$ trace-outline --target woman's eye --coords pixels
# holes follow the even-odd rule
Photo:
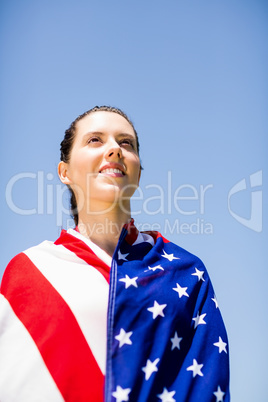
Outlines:
[[[120,144],[120,145],[124,145],[131,146],[133,149],[134,147],[133,142],[132,141],[128,139],[125,139],[121,141]]]
[[[101,140],[97,137],[91,137],[93,138],[89,138],[88,143],[88,144],[93,143],[101,142],[99,141]]]

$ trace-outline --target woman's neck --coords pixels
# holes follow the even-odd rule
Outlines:
[[[122,228],[131,218],[130,214],[125,211],[120,210],[113,208],[114,209],[104,214],[86,214],[81,211],[79,214],[78,228],[80,233],[92,241],[105,251],[108,255],[112,256],[117,245]]]

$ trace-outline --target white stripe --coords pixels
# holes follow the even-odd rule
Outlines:
[[[70,307],[75,316],[95,358],[103,374],[105,373],[106,357],[106,343],[107,315],[109,286],[106,280],[101,273],[81,259],[77,257],[75,253],[71,252],[62,245],[56,245],[53,243],[46,241],[35,247],[26,250],[25,253],[59,293]]]
[[[147,242],[151,244],[153,247],[155,243],[153,237],[150,235],[145,233],[139,232],[139,233],[136,240],[135,241],[132,245],[136,245],[141,243],[143,242]]]
[[[64,400],[48,370],[33,340],[26,329],[17,317],[10,305],[3,295],[0,294],[0,402],[63,402]]]
[[[107,265],[110,267],[111,267],[112,257],[109,255],[102,249],[97,245],[87,238],[80,233],[73,229],[69,228],[67,231],[67,233],[72,235],[81,240]]]

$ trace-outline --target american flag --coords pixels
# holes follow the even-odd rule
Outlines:
[[[108,343],[106,385],[106,401],[141,401],[186,402],[229,401],[229,363],[227,335],[208,273],[200,259],[165,239],[158,233],[151,233],[155,239],[154,243],[150,243],[150,236],[146,237],[133,233],[132,236],[123,231],[111,269],[108,320]]]
[[[95,402],[142,402],[159,401],[168,402],[229,401],[229,361],[227,336],[212,286],[205,267],[198,258],[165,239],[158,233],[138,233],[132,221],[122,232],[113,259],[75,230],[63,231],[55,243],[46,241],[17,255],[6,268],[0,288],[0,402],[90,401]]]

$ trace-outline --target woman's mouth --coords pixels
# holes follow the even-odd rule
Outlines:
[[[100,174],[103,174],[115,177],[123,177],[125,175],[120,169],[116,168],[107,168],[102,170],[101,169]]]
[[[114,177],[123,177],[125,174],[125,167],[124,167],[119,164],[111,163],[112,164],[107,164],[100,169],[99,173],[101,174],[108,175]]]

